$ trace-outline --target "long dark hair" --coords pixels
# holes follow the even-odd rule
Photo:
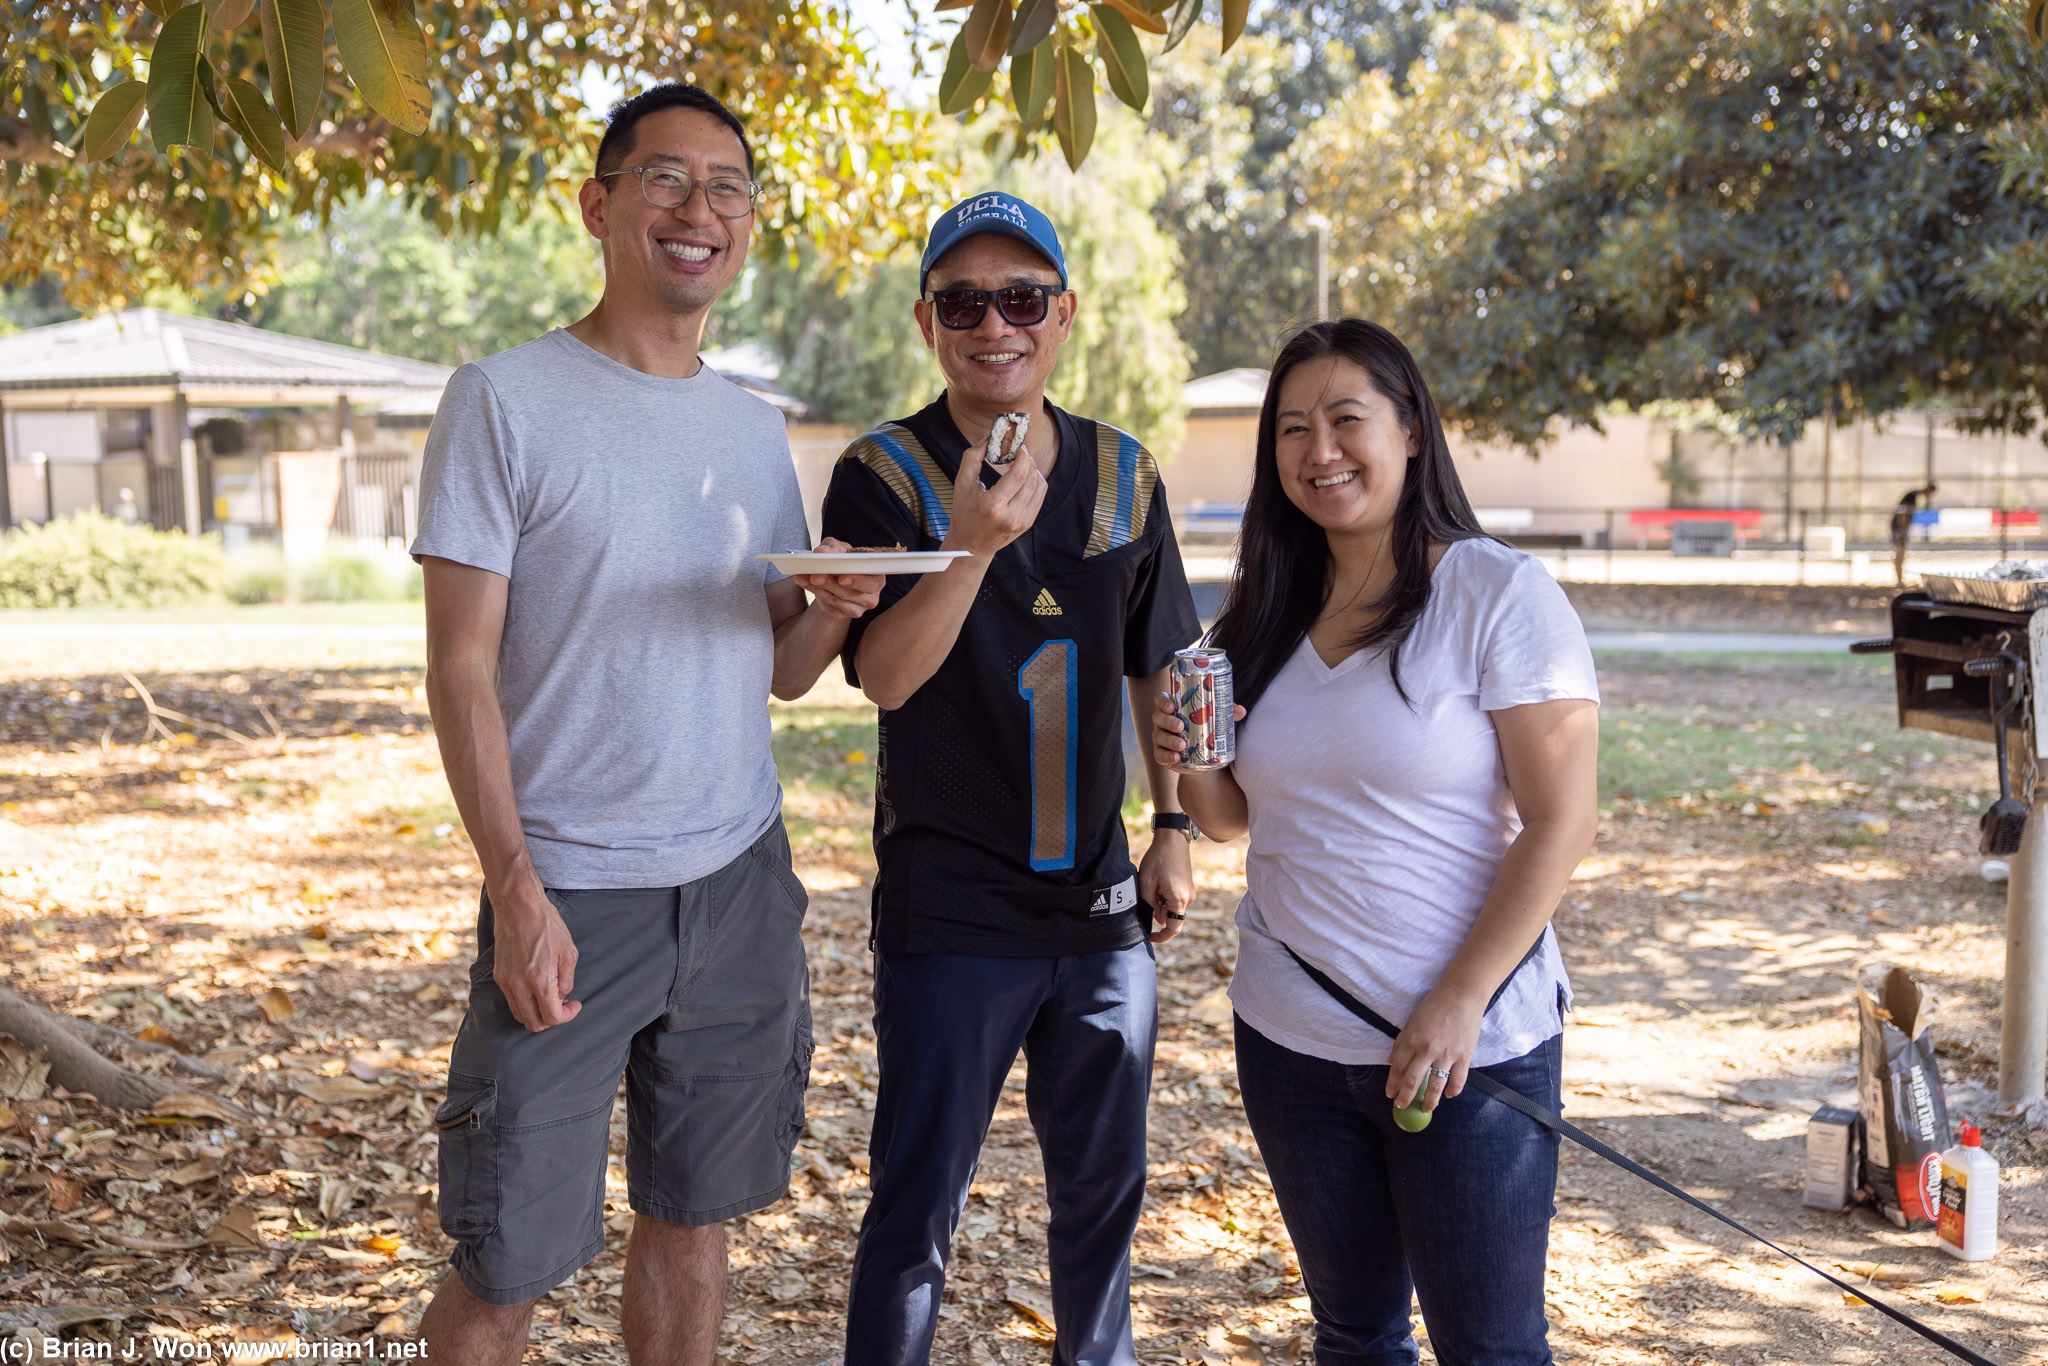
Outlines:
[[[1209,639],[1233,661],[1237,701],[1252,707],[1292,655],[1325,603],[1333,569],[1326,535],[1283,490],[1277,466],[1277,413],[1281,388],[1291,370],[1304,363],[1333,355],[1363,367],[1418,448],[1409,461],[1392,528],[1395,578],[1385,594],[1357,609],[1371,621],[1354,640],[1354,648],[1387,647],[1395,689],[1407,700],[1399,671],[1399,650],[1430,597],[1432,544],[1485,536],[1457,476],[1436,405],[1408,348],[1385,327],[1360,319],[1341,319],[1307,326],[1285,341],[1274,363],[1259,419],[1253,478],[1241,527],[1238,560],[1228,596]]]

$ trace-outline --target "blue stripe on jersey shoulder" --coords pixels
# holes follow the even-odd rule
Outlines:
[[[935,540],[943,540],[950,527],[951,484],[914,435],[901,424],[887,422],[853,443],[842,458],[859,460],[880,476],[909,512],[916,516],[924,533]]]

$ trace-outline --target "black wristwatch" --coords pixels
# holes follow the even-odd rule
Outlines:
[[[1175,830],[1181,832],[1191,844],[1199,840],[1200,836],[1188,815],[1181,812],[1156,812],[1152,819],[1152,826],[1155,832],[1163,830]]]

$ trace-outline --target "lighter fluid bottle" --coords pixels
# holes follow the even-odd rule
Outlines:
[[[1979,1127],[1964,1122],[1957,1144],[1943,1153],[1936,1233],[1941,1249],[1960,1260],[1973,1261],[1987,1259],[1995,1253],[1999,1165],[1982,1147]]]

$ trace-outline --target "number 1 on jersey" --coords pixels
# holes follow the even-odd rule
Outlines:
[[[1078,716],[1077,645],[1073,640],[1047,640],[1018,671],[1018,692],[1029,704],[1032,750],[1032,837],[1030,865],[1035,872],[1066,869],[1074,867]]]

